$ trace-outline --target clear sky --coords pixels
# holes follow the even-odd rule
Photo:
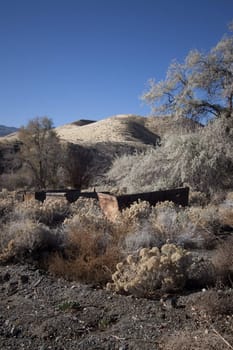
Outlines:
[[[147,80],[153,77],[159,80],[164,78],[169,65],[174,58],[181,62],[191,49],[208,50],[216,44],[227,30],[227,26],[233,18],[233,0],[0,0],[0,123],[9,126],[17,126],[26,125],[29,120],[37,116],[47,116],[53,119],[55,126],[81,119],[102,119],[112,115],[129,113],[143,115],[148,115],[150,111],[149,107],[142,104],[139,98],[145,88]]]

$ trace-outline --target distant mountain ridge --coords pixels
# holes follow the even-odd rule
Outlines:
[[[0,125],[0,137],[5,136],[18,131],[19,130],[15,127],[9,127],[4,125]]]

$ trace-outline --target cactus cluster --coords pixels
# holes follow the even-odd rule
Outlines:
[[[146,248],[141,249],[136,255],[129,255],[124,261],[117,264],[116,271],[112,276],[113,283],[107,283],[107,289],[113,291],[130,294],[141,297],[146,297],[153,296],[158,290],[171,292],[182,289],[186,283],[187,275],[187,270],[191,263],[191,257],[190,253],[180,247],[173,244],[164,244],[161,248],[153,247],[152,249]]]

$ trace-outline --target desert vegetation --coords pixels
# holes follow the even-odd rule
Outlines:
[[[139,148],[135,147],[135,139],[139,139],[140,123],[135,126],[131,115],[130,126],[134,133],[134,137],[123,151],[124,142],[97,145],[99,150],[61,141],[49,118],[36,118],[19,131],[20,146],[10,172],[1,174],[0,211],[0,264],[4,266],[11,264],[28,264],[67,281],[77,281],[105,291],[111,295],[119,294],[136,298],[160,300],[167,294],[174,296],[193,295],[192,305],[187,305],[186,317],[194,320],[195,330],[191,336],[189,329],[177,330],[165,337],[161,336],[159,347],[165,349],[215,349],[232,348],[233,344],[229,329],[232,329],[233,247],[233,156],[232,152],[233,138],[232,36],[226,36],[207,54],[196,51],[190,53],[183,64],[173,63],[169,69],[165,81],[156,83],[150,80],[148,91],[144,93],[143,99],[152,104],[154,113],[165,113],[179,123],[187,118],[189,127],[170,130],[159,137],[145,129],[145,122],[142,126],[146,144]],[[148,202],[140,201],[123,210],[113,221],[108,221],[102,212],[96,199],[79,199],[72,204],[63,199],[46,199],[42,204],[34,199],[23,202],[16,191],[27,188],[42,189],[69,186],[80,189],[97,185],[97,190],[104,189],[119,193],[143,192],[186,186],[190,188],[190,205],[184,209],[171,202],[162,202],[153,207]],[[102,157],[95,158],[101,148],[113,150],[111,167]],[[60,310],[75,309],[76,301],[64,301]],[[108,328],[109,319],[101,319],[100,328]],[[176,300],[171,307],[177,308]],[[127,124],[124,118],[124,133]],[[204,336],[202,330],[203,324],[205,328]],[[216,329],[213,322],[220,326]],[[93,127],[94,123],[86,125]]]

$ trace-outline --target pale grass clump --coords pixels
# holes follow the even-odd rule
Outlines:
[[[153,248],[151,247],[156,246],[160,247],[163,240],[157,232],[155,232],[148,221],[144,221],[141,225],[137,227],[133,227],[129,232],[125,232],[125,236],[123,241],[122,244],[122,249],[124,252],[124,254],[132,254],[138,251],[139,249],[144,248]]]
[[[123,248],[126,253],[134,252],[139,249],[145,247],[151,247],[155,246],[160,247],[167,242],[173,243],[181,245],[185,248],[198,248],[196,249],[212,248],[216,241],[215,233],[217,232],[219,225],[216,207],[210,207],[202,208],[198,207],[184,208],[176,206],[173,202],[160,202],[154,207],[150,207],[149,203],[143,202],[134,205],[123,212],[122,215],[125,228],[125,238]]]
[[[179,238],[179,242],[190,248],[207,249],[212,249],[216,244],[217,240],[216,236],[220,228],[220,223],[218,213],[218,208],[215,206],[210,206],[210,205],[204,208],[198,207],[190,207],[185,210],[185,217],[186,226],[185,224]]]
[[[196,207],[184,208],[176,206],[173,202],[166,202],[168,201],[157,204],[154,208],[153,206],[151,214],[149,217],[149,221],[153,230],[158,240],[158,245],[164,244],[167,241],[181,245],[187,248],[204,248],[211,247],[215,239],[215,231],[218,229],[217,208],[204,208]]]
[[[188,306],[191,307],[192,312],[201,319],[205,319],[206,321],[210,321],[210,320],[220,316],[226,316],[228,315],[233,317],[233,290],[230,288],[220,289],[214,288],[208,289],[203,292],[198,293],[193,296]]]
[[[125,238],[123,248],[128,253],[132,253],[141,248],[151,248],[154,246],[160,247],[168,241],[176,243],[181,230],[181,226],[178,217],[179,213],[181,209],[177,207],[171,202],[166,202],[158,203],[155,207],[151,207],[148,202],[142,202],[140,203],[136,204],[123,212],[125,222],[128,222],[128,226],[131,228]]]
[[[27,258],[34,259],[38,259],[41,253],[52,248],[57,249],[59,244],[59,241],[57,236],[51,232],[49,228],[41,223],[37,223],[30,219],[24,219],[26,220],[16,221],[10,222],[1,233],[0,238],[0,245],[1,249],[0,260],[1,262],[14,261],[21,261]]]
[[[126,259],[116,265],[116,271],[112,276],[113,283],[107,283],[107,289],[121,293],[126,293],[141,297],[152,297],[158,290],[163,291],[174,291],[181,290],[185,285],[187,278],[187,272],[192,260],[190,253],[180,247],[173,244],[166,244],[161,247],[161,249],[154,247],[152,249],[144,248],[140,250],[137,254],[132,255],[128,255]]]
[[[168,350],[202,350],[206,349],[221,350],[226,350],[232,348],[231,346],[227,346],[224,338],[212,328],[208,326],[206,327],[201,327],[196,330],[182,330],[176,331],[169,336],[165,335],[160,340],[159,349]]]
[[[179,214],[182,209],[176,206],[173,202],[166,201],[157,204],[152,210],[151,214],[149,218],[151,225],[160,241],[160,245],[165,243],[168,239],[171,242],[176,242],[179,235],[182,229],[182,224],[179,219]]]

